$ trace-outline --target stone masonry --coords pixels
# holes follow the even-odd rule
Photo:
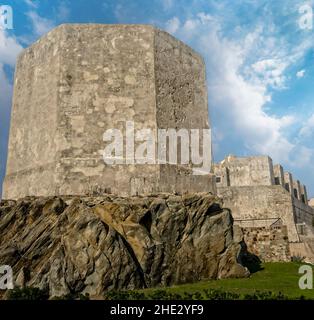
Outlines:
[[[243,228],[244,240],[247,246],[248,251],[253,254],[257,256],[264,262],[290,261],[290,250],[287,231],[287,226],[273,226],[271,227],[251,227]]]
[[[7,168],[3,191],[3,199],[15,199],[28,196],[77,195],[101,192],[123,195],[130,195],[160,192],[195,192],[210,191],[215,194],[215,182],[211,174],[199,176],[192,175],[191,164],[182,165],[162,164],[147,164],[143,165],[135,163],[108,165],[103,161],[102,152],[105,146],[103,135],[107,129],[118,129],[125,133],[126,120],[134,122],[135,130],[150,129],[155,133],[158,128],[189,129],[209,129],[205,67],[202,58],[190,48],[167,33],[146,25],[114,25],[74,24],[60,26],[50,32],[24,51],[18,58],[16,70]]]
[[[214,165],[214,170],[216,177],[218,195],[223,198],[224,206],[231,209],[236,224],[241,226],[246,234],[252,228],[263,228],[263,237],[271,239],[273,235],[273,228],[283,226],[287,227],[287,234],[291,252],[295,255],[305,256],[308,261],[314,261],[314,233],[313,225],[314,219],[314,210],[308,203],[308,199],[306,187],[297,180],[294,180],[291,173],[285,172],[282,166],[278,164],[274,165],[271,158],[267,156],[261,156],[242,158],[229,155],[226,159],[219,163]],[[254,244],[255,248],[260,245],[259,250],[265,252],[265,242],[258,241]],[[313,246],[313,250],[304,250],[304,241],[307,247]],[[267,252],[267,258],[269,262],[277,257],[270,257]]]

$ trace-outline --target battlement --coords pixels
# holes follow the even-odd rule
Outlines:
[[[284,171],[283,167],[279,164],[273,165],[272,159],[267,156],[246,157],[244,158],[229,156],[213,167],[216,178],[218,195],[222,198],[225,207],[231,209],[235,224],[243,228],[248,247],[265,261],[287,261],[289,254],[304,256],[303,246],[309,245],[308,240],[314,238],[314,210],[308,203],[307,190],[305,185],[301,184],[299,180],[294,180],[292,174]],[[308,260],[314,262],[314,256],[308,251],[305,255]],[[274,233],[278,233],[272,250],[269,246],[270,241],[274,240]],[[264,235],[257,241],[252,241],[252,237],[256,238],[257,233]],[[287,239],[283,239],[284,234],[281,229],[286,227]],[[277,237],[282,236],[282,243],[278,244]]]
[[[299,180],[294,180],[292,174],[284,171],[283,167],[279,164],[273,165],[272,159],[268,156],[237,157],[230,155],[219,163],[214,165],[214,171],[216,178],[217,187],[231,187],[254,186],[269,186],[280,185],[288,191],[294,198],[299,200],[305,204],[308,204],[307,189],[305,185],[301,184]]]

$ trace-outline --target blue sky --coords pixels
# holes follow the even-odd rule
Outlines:
[[[276,163],[280,163],[298,179],[308,186],[309,195],[314,196],[314,43],[314,30],[306,30],[299,27],[300,16],[299,9],[302,5],[307,4],[314,8],[314,1],[292,0],[215,0],[115,0],[52,0],[0,0],[0,4],[12,6],[14,14],[14,30],[0,30],[0,185],[4,176],[12,91],[12,82],[16,57],[23,48],[28,46],[40,36],[61,23],[128,23],[153,24],[169,32],[185,42],[202,54],[206,62],[209,99],[209,108],[214,138],[214,153],[215,161],[219,161],[229,154],[244,156],[260,154],[270,155]]]

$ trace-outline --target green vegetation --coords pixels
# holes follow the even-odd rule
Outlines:
[[[24,287],[26,288],[16,288],[12,290],[9,291],[8,300],[46,300],[50,297],[49,296],[48,292],[44,290],[41,290],[38,288]]]
[[[47,291],[39,289],[40,288],[30,287],[26,287],[24,288],[16,288],[12,290],[10,290],[8,296],[8,300],[47,300],[49,299],[49,295]],[[69,294],[64,296],[51,298],[51,300],[88,300],[90,299],[88,294],[82,295],[84,294]]]
[[[52,297],[51,300],[90,300],[90,298],[89,294],[78,294],[80,293],[74,294],[70,293],[68,294],[63,296],[57,297]]]
[[[290,263],[264,263],[261,270],[252,274],[250,278],[244,279],[228,279],[204,281],[192,284],[188,284],[170,287],[168,288],[148,289],[129,292],[116,292],[108,293],[106,299],[154,299],[158,296],[158,299],[212,299],[216,300],[231,299],[252,299],[256,300],[279,299],[314,299],[314,290],[303,290],[299,289],[298,282],[301,275],[297,274],[301,263],[292,262]]]
[[[222,291],[224,290],[207,289],[200,291],[177,293],[171,292],[167,290],[156,289],[149,292],[123,291],[112,291],[108,293],[105,297],[106,300],[286,300],[290,298],[281,293],[277,294],[270,292],[261,292],[257,291],[252,294],[239,294],[232,292]],[[301,295],[298,299],[305,299]]]

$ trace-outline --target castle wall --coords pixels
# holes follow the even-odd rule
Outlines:
[[[313,238],[311,239],[307,238],[305,239],[301,239],[304,241],[297,243],[290,243],[289,246],[290,253],[291,257],[296,257],[304,259],[304,262],[314,264],[314,243]]]
[[[18,58],[16,68],[14,84],[14,92],[11,116],[11,122],[6,173],[3,190],[3,198],[17,198],[21,195],[40,194],[55,194],[55,173],[57,162],[56,156],[58,148],[58,137],[57,133],[58,121],[58,92],[60,61],[60,56],[58,52],[60,48],[60,33],[55,34],[48,34],[22,53]]]
[[[216,183],[217,187],[226,187],[230,186],[230,176],[229,169],[226,167],[214,164],[214,171],[216,178]]]
[[[215,164],[214,169],[215,173],[219,178],[219,174],[223,168],[228,168],[228,174],[229,178],[230,186],[247,186],[270,185],[274,185],[274,175],[273,166],[271,158],[264,156],[241,158],[230,156],[222,162],[218,164]],[[227,184],[220,184],[219,186],[225,187]],[[223,179],[224,183],[228,179]]]
[[[296,223],[300,224],[305,223],[307,226],[308,231],[312,232],[314,234],[313,224],[314,222],[314,209],[310,206],[297,199],[293,198],[294,214]]]
[[[231,211],[236,223],[241,225],[244,221],[252,223],[262,221],[260,225],[252,225],[259,227],[264,225],[270,225],[280,218],[283,225],[286,225],[288,230],[289,241],[294,242],[299,241],[299,237],[296,228],[294,218],[294,210],[291,195],[281,186],[253,186],[247,187],[236,187],[218,188],[218,194],[223,200],[224,207],[231,209]]]
[[[126,144],[126,121],[133,121],[135,133],[142,129],[151,129],[156,141],[158,128],[209,129],[204,62],[200,56],[187,46],[173,37],[150,26],[140,25],[63,25],[55,29],[23,52],[17,65],[7,175],[5,180],[3,198],[18,198],[30,195],[40,196],[53,195],[83,194],[98,192],[107,192],[122,195],[165,191],[180,192],[215,191],[215,181],[213,175],[193,176],[190,165],[154,165],[155,158],[149,160],[145,165],[136,163],[131,159],[126,159],[126,146],[123,147],[124,164],[106,165],[103,159],[103,150],[110,142],[103,142],[103,134],[108,129],[119,129],[124,135],[123,142]],[[211,141],[210,141],[206,158],[211,164]],[[134,146],[135,151],[144,141],[137,141]]]
[[[230,156],[213,167],[219,181],[217,185],[218,195],[223,198],[224,206],[230,209],[237,225],[243,229],[246,236],[246,242],[250,250],[257,255],[264,261],[289,261],[290,256],[304,256],[310,261],[314,261],[314,246],[312,242],[314,234],[314,209],[308,205],[306,187],[297,180],[293,180],[292,174],[285,172],[280,164],[273,166],[270,158],[268,167],[265,160],[269,157],[260,157],[238,158]],[[287,228],[287,237],[275,233],[281,228]],[[230,185],[226,184],[227,179],[223,176],[230,171]],[[260,172],[260,179],[251,179],[255,172]],[[264,160],[264,165],[256,165]]]
[[[61,140],[59,145],[60,161],[57,171],[59,190],[59,194],[83,194],[93,188],[127,195],[130,191],[137,192],[136,178],[144,177],[148,180],[156,180],[158,176],[158,167],[153,165],[138,165],[134,164],[106,165],[102,158],[102,151],[107,143],[103,142],[103,134],[108,129],[118,129],[126,136],[126,121],[133,121],[135,131],[146,128],[156,131],[156,104],[154,92],[155,81],[154,58],[153,52],[154,44],[154,35],[153,28],[146,26],[131,26],[67,25],[60,28],[62,36],[60,46],[61,63],[59,95],[59,127]]]
[[[287,262],[291,259],[289,243],[287,227],[285,226],[279,226],[275,227],[252,227],[242,228],[243,232],[244,240],[247,246],[249,252],[256,255],[263,262],[272,262],[283,261]]]
[[[155,49],[154,53],[155,59],[156,99],[156,115],[157,127],[161,129],[165,128],[186,129],[194,129],[198,128],[205,129],[210,129],[208,113],[208,102],[206,80],[205,64],[201,56],[195,54],[189,47],[182,43],[178,43],[177,39],[165,32],[156,29],[155,42]],[[179,165],[161,164],[160,171],[159,188],[164,191],[170,192],[192,190],[198,192],[211,191],[215,192],[215,180],[214,176],[209,175],[207,170],[204,175],[192,175],[192,168],[190,164],[181,164],[181,140],[178,138],[178,159]],[[212,162],[212,158],[211,141],[207,142],[203,140],[202,129],[200,132],[200,156],[205,155],[205,158],[209,160],[209,170],[211,170]],[[206,150],[201,149],[204,143]],[[189,138],[191,142],[191,132],[189,132]],[[197,164],[192,167],[198,168]]]

